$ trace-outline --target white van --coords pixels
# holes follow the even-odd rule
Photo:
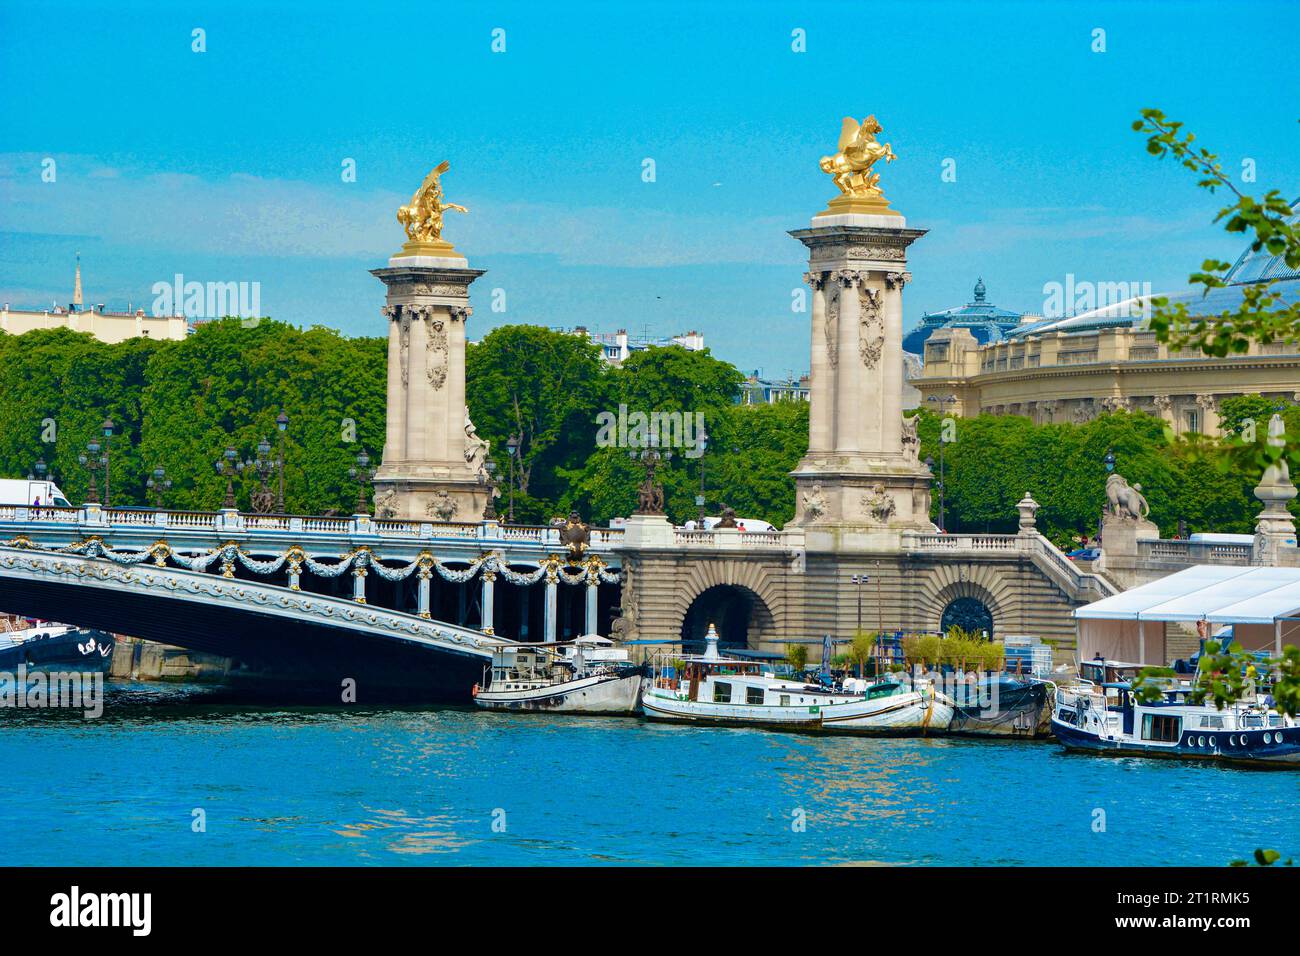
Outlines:
[[[1220,533],[1209,533],[1197,532],[1189,535],[1188,542],[1194,544],[1227,545],[1252,545],[1254,541],[1254,536],[1250,534]]]
[[[66,497],[54,482],[48,480],[0,479],[0,506],[32,506],[39,498],[40,506],[59,507],[72,507]]]

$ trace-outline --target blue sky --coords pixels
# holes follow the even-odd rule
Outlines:
[[[1280,56],[1300,20],[1295,3],[1000,3],[492,4],[446,3],[5,3],[0,10],[0,85],[5,131],[0,168],[0,299],[22,307],[69,301],[74,253],[81,252],[88,303],[150,305],[152,284],[182,272],[188,280],[260,282],[263,312],[298,323],[331,325],[351,334],[383,334],[382,285],[366,271],[383,265],[404,239],[393,213],[440,159],[452,161],[444,190],[472,214],[452,217],[445,235],[486,274],[474,287],[474,336],[507,321],[666,333],[700,329],[717,355],[774,376],[807,368],[807,317],[789,310],[805,264],[803,247],[784,233],[804,226],[835,192],[816,160],[833,149],[842,116],[876,113],[899,159],[882,172],[886,195],[926,236],[912,247],[904,320],[965,302],[978,275],[997,305],[1039,312],[1048,281],[1150,282],[1156,290],[1178,287],[1207,255],[1233,259],[1240,246],[1210,223],[1219,205],[1184,169],[1149,158],[1129,124],[1144,105],[1185,121],[1233,169],[1252,158],[1259,181],[1244,188],[1300,193],[1296,75],[1252,54],[1258,47]],[[41,182],[43,158],[57,161],[57,181]],[[193,28],[205,29],[207,52],[191,52]],[[505,29],[506,52],[491,52],[493,29]],[[354,158],[358,181],[343,182],[340,164]],[[791,51],[794,29],[806,30],[807,52]],[[655,159],[657,181],[641,181],[643,159]],[[506,312],[491,311],[494,288],[505,289]],[[941,180],[944,159],[956,160],[956,182]],[[1095,28],[1105,29],[1106,52],[1092,52]]]

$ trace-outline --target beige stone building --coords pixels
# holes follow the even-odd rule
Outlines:
[[[1228,396],[1258,394],[1291,402],[1300,401],[1300,345],[1292,342],[1253,344],[1247,353],[1224,358],[1169,350],[1146,326],[1149,296],[1142,296],[1063,319],[1028,323],[1014,330],[1004,340],[981,345],[965,327],[939,328],[925,340],[922,374],[912,381],[926,407],[968,417],[983,413],[1024,415],[1039,423],[1083,423],[1102,413],[1124,410],[1142,411],[1165,419],[1177,433],[1219,434],[1219,403]],[[1228,274],[1229,285],[1203,298],[1198,290],[1168,297],[1204,314],[1217,314],[1240,303],[1243,288],[1266,279],[1278,280],[1272,288],[1291,301],[1300,296],[1300,273],[1287,269],[1278,256],[1246,253]]]
[[[67,308],[55,307],[48,310],[34,310],[12,309],[7,302],[0,306],[0,331],[13,335],[21,335],[32,330],[65,328],[94,335],[100,341],[111,344],[134,338],[142,337],[160,340],[183,340],[188,333],[188,322],[184,315],[154,316],[141,309],[125,312],[108,312],[102,304],[87,310],[83,306],[83,296],[80,266],[78,260],[72,301]]]

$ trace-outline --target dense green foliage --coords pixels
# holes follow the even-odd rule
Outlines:
[[[161,465],[175,484],[164,501],[171,508],[213,509],[220,505],[226,484],[212,466],[228,444],[248,459],[261,436],[276,441],[275,417],[283,406],[290,419],[286,439],[288,511],[351,513],[357,494],[347,472],[362,446],[378,460],[384,433],[386,348],[378,338],[348,338],[324,327],[301,330],[265,319],[252,327],[229,320],[205,324],[183,342],[128,341],[112,346],[64,329],[0,337],[0,374],[8,399],[0,408],[0,476],[24,477],[42,456],[72,501],[84,500],[88,475],[77,459],[106,416],[113,418],[112,500],[115,505],[152,504],[144,486],[150,470]],[[707,431],[707,451],[678,446],[661,474],[668,513],[678,524],[695,516],[702,482],[709,515],[731,505],[739,515],[783,525],[792,517],[796,498],[790,473],[806,450],[808,405],[799,401],[747,407],[734,403],[742,374],[710,354],[673,347],[636,352],[619,368],[608,367],[584,338],[525,325],[494,329],[467,352],[467,397],[479,434],[490,441],[502,489],[501,511],[508,505],[509,435],[521,436],[515,471],[515,515],[518,522],[542,522],[575,508],[595,523],[632,512],[644,470],[615,431],[606,447],[598,447],[602,413],[686,412]],[[1097,529],[1108,448],[1128,481],[1141,484],[1163,533],[1173,535],[1181,518],[1189,530],[1250,531],[1259,506],[1250,493],[1260,471],[1246,460],[1264,446],[1273,401],[1248,396],[1223,400],[1221,412],[1231,440],[1177,439],[1156,418],[1126,414],[1104,416],[1088,424],[1035,426],[1025,418],[984,416],[955,422],[943,449],[947,528],[952,531],[1014,532],[1017,500],[1028,490],[1040,503],[1039,527],[1061,545]],[[940,419],[921,411],[922,455],[939,459]],[[248,473],[237,480],[239,504],[246,509],[257,481]],[[1283,412],[1291,434],[1300,434],[1300,407]]]
[[[71,501],[84,501],[89,479],[78,459],[106,416],[117,426],[111,442],[111,504],[147,504],[145,483],[152,469],[161,465],[173,483],[164,504],[177,509],[212,509],[220,506],[226,485],[213,466],[228,445],[247,460],[261,437],[276,440],[275,418],[283,408],[291,420],[286,436],[286,491],[290,509],[302,512],[351,511],[357,492],[346,471],[363,446],[377,459],[383,437],[385,342],[370,338],[350,339],[324,327],[302,331],[266,319],[247,329],[234,319],[202,325],[183,343],[136,339],[108,346],[87,335],[64,330],[30,332],[20,337],[0,336],[0,384],[7,398],[0,408],[0,475],[19,478],[28,474],[41,456]],[[236,479],[239,503],[245,508],[256,481],[250,471]],[[355,441],[349,428],[348,420],[355,422]]]

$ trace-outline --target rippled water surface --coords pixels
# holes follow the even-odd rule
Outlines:
[[[1055,744],[945,739],[876,740],[669,726],[627,719],[495,715],[467,710],[274,709],[225,701],[211,689],[115,683],[101,719],[87,722],[74,714],[0,710],[0,831],[7,864],[96,865],[845,864],[1221,865],[1261,845],[1300,850],[1300,774],[1064,754]],[[207,832],[193,832],[196,808],[204,812]]]

